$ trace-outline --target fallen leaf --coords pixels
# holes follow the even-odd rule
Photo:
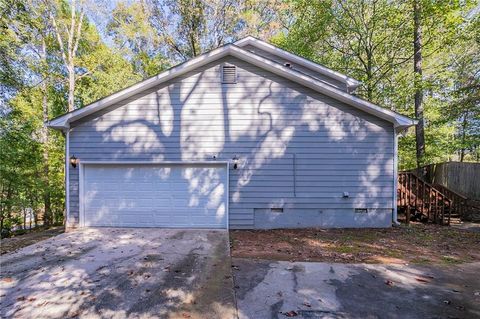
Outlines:
[[[303,305],[307,307],[311,307],[311,304],[307,302],[304,302]]]
[[[26,297],[25,296],[21,296],[16,299],[18,301],[22,301],[26,300]]]
[[[9,282],[13,282],[13,278],[9,277],[4,277],[6,278],[2,278],[1,281],[9,283]]]
[[[428,279],[419,277],[415,277],[416,280],[420,282],[426,283],[430,282]]]
[[[290,311],[283,314],[287,317],[294,317],[298,315],[298,314],[297,312],[292,310],[293,311]]]
[[[385,284],[389,286],[393,286],[394,284],[394,282],[390,280],[387,280],[386,282],[385,280]]]

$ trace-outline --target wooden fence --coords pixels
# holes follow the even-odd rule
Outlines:
[[[480,200],[480,163],[454,162],[444,162],[446,163],[432,164],[419,169],[415,170],[416,174],[423,177],[429,183],[442,185],[470,199],[476,200]]]

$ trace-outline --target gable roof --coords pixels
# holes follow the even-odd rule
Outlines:
[[[297,64],[331,78],[343,83],[345,83],[350,92],[351,92],[359,86],[361,85],[361,82],[357,80],[319,64],[284,50],[252,36],[248,36],[233,43],[240,47],[244,47],[249,45],[257,48],[282,58],[290,62]]]
[[[223,57],[230,55],[307,87],[357,108],[392,123],[397,130],[402,130],[416,124],[415,120],[397,113],[381,107],[341,90],[300,72],[246,50],[235,44],[228,44],[203,54],[152,77],[103,98],[84,107],[65,114],[49,121],[48,126],[55,129],[64,130],[68,129],[71,123],[121,101],[136,94],[165,82]]]

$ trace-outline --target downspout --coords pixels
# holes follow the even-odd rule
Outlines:
[[[393,172],[394,176],[393,181],[393,199],[392,222],[393,226],[399,226],[400,224],[398,221],[397,199],[398,175],[398,133],[395,127],[394,129],[394,145]]]

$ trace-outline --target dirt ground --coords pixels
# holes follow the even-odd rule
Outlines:
[[[43,229],[35,230],[31,232],[13,237],[0,240],[0,255],[2,255],[36,243],[36,242],[47,239],[51,237],[56,236],[64,232],[64,226],[58,226],[47,229]]]
[[[403,264],[407,263],[418,264],[444,264],[449,265],[470,262],[480,261],[480,233],[457,228],[434,225],[413,224],[387,229],[286,229],[280,230],[230,231],[232,257],[293,261],[313,261],[343,263],[386,263]]]

